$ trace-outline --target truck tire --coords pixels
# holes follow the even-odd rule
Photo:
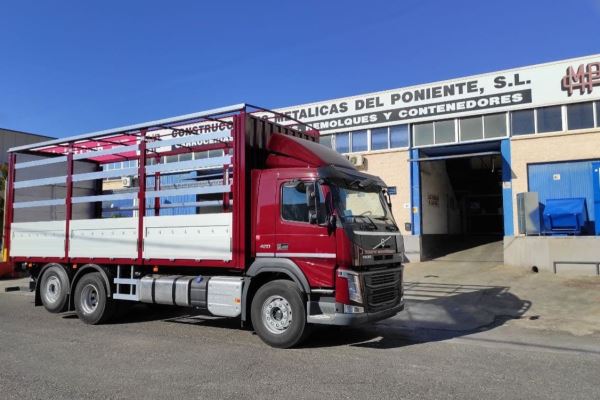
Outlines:
[[[105,286],[104,280],[101,274],[97,272],[93,272],[85,275],[78,281],[75,289],[74,302],[76,312],[80,320],[88,324],[94,325],[103,323],[109,320],[115,312],[115,302],[107,296],[107,290]]]
[[[41,278],[40,283],[40,296],[42,303],[47,311],[54,313],[60,313],[66,311],[68,306],[69,288],[69,279],[65,270],[59,265],[56,264],[46,269]]]
[[[251,306],[251,318],[254,329],[260,338],[266,343],[273,347],[280,348],[289,348],[301,343],[309,335],[309,328],[306,322],[306,313],[302,293],[295,283],[287,280],[274,280],[259,288],[253,298]]]

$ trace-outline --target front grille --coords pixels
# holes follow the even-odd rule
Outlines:
[[[397,290],[394,288],[385,288],[381,289],[375,289],[371,291],[369,299],[369,303],[376,305],[378,304],[391,302],[396,298],[397,294]]]
[[[370,286],[391,283],[397,280],[398,278],[399,271],[392,271],[388,272],[381,272],[374,274],[365,275],[365,283]]]
[[[391,308],[399,304],[402,294],[402,271],[399,267],[392,270],[368,272],[364,274],[364,282],[367,312],[375,312]]]

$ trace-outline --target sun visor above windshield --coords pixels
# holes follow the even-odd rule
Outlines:
[[[331,165],[318,168],[319,176],[327,180],[337,184],[364,190],[367,191],[378,191],[387,186],[383,180],[376,176],[368,174],[358,171],[354,168],[350,169]]]
[[[291,136],[276,133],[271,135],[268,145],[269,150],[276,154],[294,159],[307,163],[310,167],[319,167],[333,165],[354,170],[354,166],[349,162],[347,158],[342,155],[323,145],[311,141],[305,140]]]

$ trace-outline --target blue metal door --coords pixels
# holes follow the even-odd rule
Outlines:
[[[594,206],[596,218],[595,231],[595,235],[600,235],[600,175],[600,162],[596,162],[592,164],[593,179],[594,197]]]
[[[545,206],[548,199],[585,198],[587,211],[589,220],[585,230],[589,234],[598,234],[600,225],[600,215],[596,206],[599,197],[595,193],[595,188],[598,183],[598,161],[573,161],[571,162],[559,162],[540,164],[532,164],[528,166],[528,181],[529,191],[538,192],[541,206]],[[591,185],[590,178],[593,174],[595,181]]]

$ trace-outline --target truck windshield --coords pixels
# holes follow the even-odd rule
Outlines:
[[[387,215],[386,209],[383,204],[381,196],[379,192],[370,192],[362,191],[341,187],[337,187],[335,191],[337,192],[337,202],[341,216],[345,218],[360,217],[366,217],[378,219],[385,219]]]

